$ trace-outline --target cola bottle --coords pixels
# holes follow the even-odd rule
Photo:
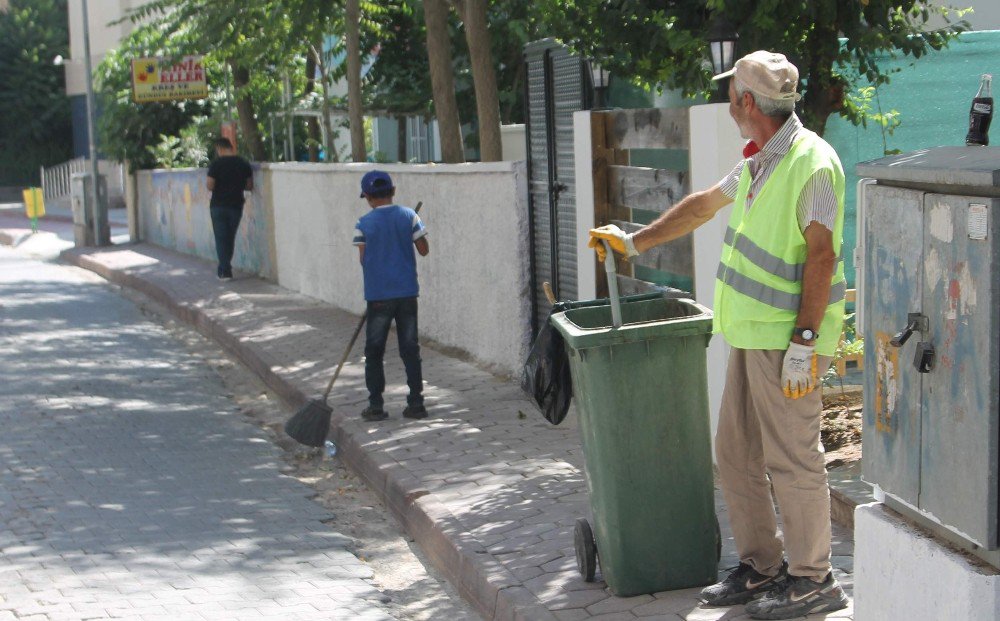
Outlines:
[[[979,89],[973,101],[970,111],[969,128],[966,140],[966,145],[989,145],[988,130],[992,119],[993,101],[991,94],[991,74],[983,74]]]

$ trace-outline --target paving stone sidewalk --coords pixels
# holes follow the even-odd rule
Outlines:
[[[0,472],[0,621],[81,621],[85,619],[197,619],[391,621],[385,597],[370,581],[372,569],[351,552],[352,540],[329,527],[333,514],[311,499],[313,489],[283,474],[282,452],[226,398],[214,372],[181,349],[170,334],[93,274],[27,258],[0,247]]]
[[[545,621],[644,619],[687,620],[745,619],[742,608],[699,607],[695,589],[624,598],[613,597],[601,583],[585,583],[577,573],[573,541],[573,522],[590,512],[583,471],[583,459],[573,415],[558,428],[547,424],[515,384],[426,346],[422,349],[429,419],[412,422],[399,417],[405,402],[404,372],[392,339],[386,357],[388,421],[377,424],[362,423],[357,415],[366,402],[361,346],[354,350],[331,396],[335,424],[331,434],[346,461],[378,492],[436,564],[487,619]],[[294,406],[322,392],[359,318],[320,302],[246,275],[221,283],[208,262],[145,244],[103,249],[67,250],[62,257],[114,282],[137,289],[153,297],[237,356]],[[854,545],[849,531],[834,525],[834,563],[838,577],[850,592]],[[722,570],[736,565],[725,507],[716,497],[723,533]],[[851,607],[828,618],[852,619]]]

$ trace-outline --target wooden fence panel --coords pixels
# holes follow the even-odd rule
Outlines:
[[[616,110],[608,112],[609,117],[607,143],[608,147],[614,149],[635,149],[646,148],[689,149],[689,124],[687,108],[674,108],[672,109],[638,109]]]
[[[651,168],[620,166],[615,165],[608,167],[608,197],[613,207],[613,211],[618,212],[623,209],[640,209],[659,213],[667,210],[689,193],[689,175],[685,172]]]

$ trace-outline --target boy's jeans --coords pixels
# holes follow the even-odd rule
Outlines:
[[[383,360],[385,348],[391,322],[395,320],[400,354],[404,364],[409,392],[406,403],[410,406],[423,406],[421,360],[418,339],[418,308],[416,296],[368,302],[365,353],[366,360],[365,365],[366,383],[369,393],[369,403],[372,408],[381,409],[384,403],[382,395],[385,387]]]

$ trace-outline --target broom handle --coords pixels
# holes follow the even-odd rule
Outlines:
[[[360,320],[341,359],[336,370],[327,387],[323,395],[323,401],[326,402],[334,384],[352,350],[358,336],[367,319],[367,309],[362,315]]]
[[[367,319],[367,308],[362,315],[360,320],[340,361],[335,372],[327,386],[323,395],[323,402],[327,401],[332,388],[353,348],[359,334]],[[422,201],[417,203],[414,211],[418,213],[422,206]]]

